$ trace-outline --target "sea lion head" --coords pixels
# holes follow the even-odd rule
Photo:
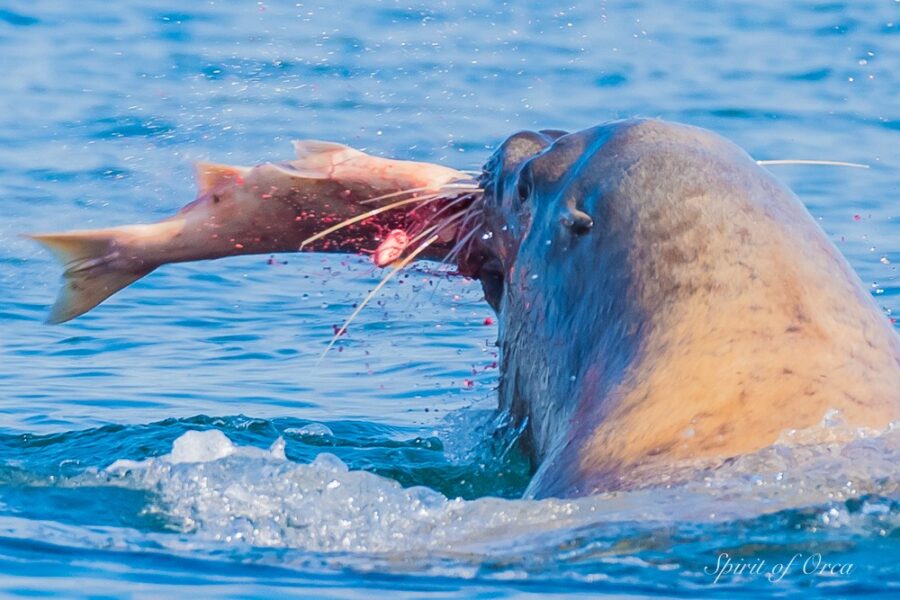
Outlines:
[[[525,431],[523,441],[537,464],[568,434],[561,430],[576,411],[589,376],[593,394],[603,395],[599,387],[619,377],[637,347],[635,336],[642,320],[642,308],[628,298],[632,274],[625,264],[626,232],[614,222],[608,194],[622,168],[616,161],[616,140],[642,122],[632,121],[608,124],[573,133],[552,130],[519,132],[507,138],[485,164],[479,183],[484,191],[482,229],[461,264],[462,271],[481,280],[487,300],[499,315],[502,362],[499,403]],[[603,352],[608,344],[617,344],[616,353]]]
[[[856,330],[879,332],[869,341],[886,355],[896,355],[896,338],[855,281],[855,276],[794,195],[736,145],[710,131],[656,120],[630,119],[570,133],[556,131],[518,132],[504,141],[483,167],[480,228],[460,262],[460,271],[480,279],[487,299],[498,315],[501,368],[499,394],[500,408],[509,412],[537,469],[530,493],[537,495],[577,495],[634,484],[625,480],[651,463],[657,471],[677,459],[732,456],[773,442],[785,428],[817,423],[828,407],[842,406],[842,389],[820,383],[845,359],[836,340],[860,335],[833,314],[837,305],[852,305]],[[868,378],[894,381],[897,369],[872,358]],[[884,421],[874,409],[852,413]]]

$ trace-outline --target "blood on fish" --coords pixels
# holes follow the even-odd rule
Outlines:
[[[404,230],[398,229],[394,229],[388,233],[384,240],[373,253],[373,261],[377,266],[382,267],[386,266],[394,262],[401,257],[403,252],[408,246],[410,242],[409,236]]]

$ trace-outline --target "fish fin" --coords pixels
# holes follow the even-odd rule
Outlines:
[[[335,167],[352,159],[366,156],[363,152],[342,144],[331,142],[315,140],[295,140],[293,142],[297,158],[290,163],[294,168],[300,171],[324,173],[326,177],[333,177]]]
[[[346,145],[334,142],[315,140],[293,140],[293,144],[298,161],[303,160],[325,154],[329,154],[341,152],[345,152],[349,155],[363,154],[360,151]]]
[[[243,177],[251,170],[244,167],[242,167],[201,161],[196,163],[195,167],[196,177],[199,193],[203,194],[225,182],[240,182]]]
[[[320,180],[329,178],[329,174],[322,170],[314,170],[297,163],[286,162],[284,163],[271,163],[267,166],[283,174],[293,178],[314,179]]]
[[[66,269],[63,276],[63,284],[47,319],[47,323],[54,324],[62,323],[87,312],[118,291],[151,272],[155,267],[142,266],[130,269],[123,268],[112,252],[115,233],[113,229],[64,233],[28,235],[30,238],[40,243],[53,253]]]

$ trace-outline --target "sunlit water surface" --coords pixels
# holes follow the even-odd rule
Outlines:
[[[334,330],[381,275],[365,258],[352,256],[255,257],[165,267],[82,318],[57,328],[42,325],[61,269],[19,233],[157,220],[193,198],[192,160],[249,164],[289,158],[292,138],[321,138],[349,143],[375,153],[477,169],[502,138],[523,127],[577,129],[624,116],[656,116],[709,127],[733,139],[757,158],[813,158],[868,163],[871,170],[780,166],[776,173],[795,189],[886,311],[900,311],[898,176],[900,4],[894,0],[689,2],[599,1],[576,6],[541,2],[129,2],[13,0],[0,6],[0,193],[3,209],[0,230],[0,594],[298,595],[364,598],[390,590],[398,598],[569,594],[743,596],[773,593],[900,594],[900,493],[897,488],[898,432],[856,435],[810,446],[781,445],[675,487],[565,501],[518,500],[528,482],[528,465],[492,410],[497,379],[494,327],[478,286],[423,265],[391,283],[323,362],[315,362]],[[722,553],[748,565],[766,562],[755,572],[714,574]],[[850,572],[813,573],[815,557]],[[780,577],[772,571],[800,556]]]

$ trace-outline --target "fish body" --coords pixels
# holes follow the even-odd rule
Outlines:
[[[454,169],[428,163],[379,158],[337,143],[309,140],[295,142],[296,160],[245,167],[208,163],[197,164],[198,197],[169,218],[156,223],[127,225],[103,229],[29,235],[52,251],[65,267],[63,286],[49,316],[48,323],[62,323],[83,314],[123,288],[165,264],[249,254],[263,254],[299,251],[304,243],[324,228],[385,207],[404,192],[422,196],[438,191],[443,186],[467,177]],[[386,212],[377,219],[362,219],[330,236],[315,240],[303,249],[338,252],[356,252],[368,245],[377,245],[383,235],[402,224],[403,217]]]

